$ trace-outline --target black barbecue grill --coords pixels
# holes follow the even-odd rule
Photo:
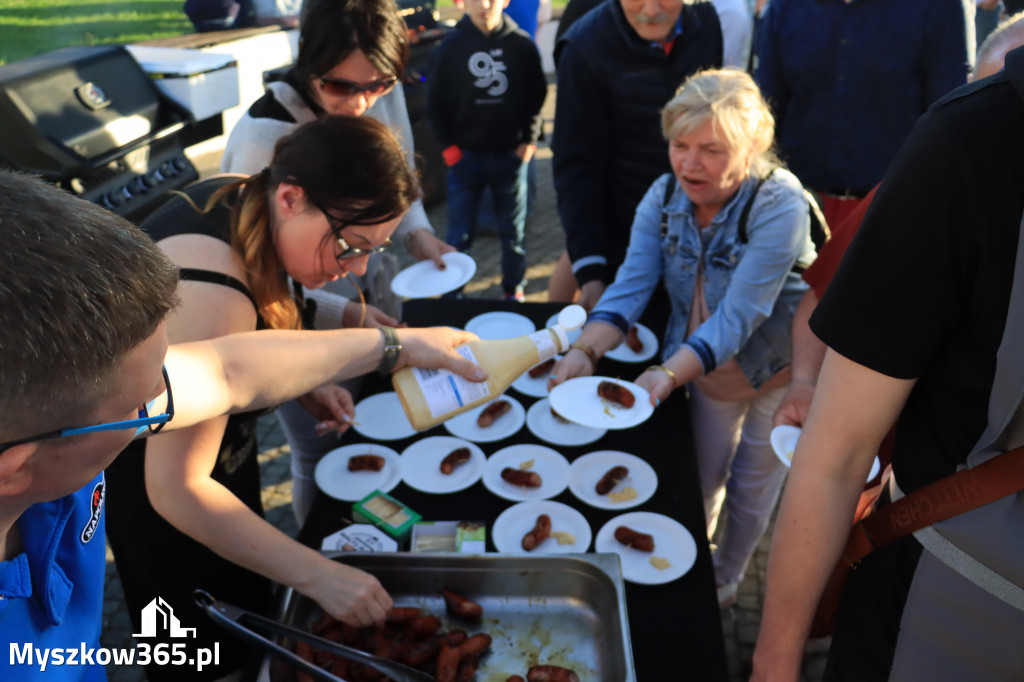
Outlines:
[[[132,221],[140,221],[166,199],[166,191],[180,188],[199,178],[197,170],[184,154],[184,147],[219,133],[219,121],[195,122],[186,110],[160,93],[151,78],[123,46],[88,46],[67,48],[0,67],[0,166],[34,173],[86,199],[104,206]]]

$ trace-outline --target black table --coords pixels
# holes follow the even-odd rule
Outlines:
[[[645,458],[656,469],[659,479],[657,493],[643,505],[629,510],[658,512],[681,522],[697,540],[698,552],[695,565],[685,576],[668,584],[651,586],[626,583],[626,596],[632,646],[637,678],[640,682],[676,680],[714,681],[727,679],[724,644],[708,545],[704,540],[705,521],[689,418],[682,391],[676,391],[647,422],[629,430],[611,430],[599,441],[581,447],[556,447],[570,462],[588,452],[605,449],[620,450]],[[495,496],[480,481],[464,491],[449,495],[430,495],[401,484],[389,493],[423,515],[426,520],[483,520],[491,524],[502,511],[513,503]],[[411,301],[404,305],[404,320],[412,326],[464,326],[469,319],[484,312],[503,309],[528,316],[540,327],[563,306],[556,304],[524,304],[465,299]],[[318,493],[298,540],[318,548],[323,537],[339,528],[341,519],[351,517],[351,504]],[[608,520],[624,512],[592,508],[580,501],[568,489],[553,499],[573,507],[585,515],[595,534]],[[597,374],[633,379],[645,366],[602,359]],[[487,455],[511,444],[538,442],[525,426],[517,434],[500,442],[479,444]],[[448,434],[441,425],[407,439],[386,443],[399,453],[421,437]],[[364,383],[363,396],[392,389],[389,382],[375,375]],[[527,409],[536,399],[512,392]],[[656,321],[644,320],[645,324],[661,335]],[[488,526],[488,552],[495,550]],[[355,442],[363,438],[354,433],[344,441]]]

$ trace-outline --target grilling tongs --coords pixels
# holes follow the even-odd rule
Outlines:
[[[317,648],[369,666],[386,675],[397,682],[436,682],[435,677],[405,665],[364,652],[314,635],[217,600],[204,590],[195,590],[193,594],[195,602],[214,621],[230,632],[258,646],[273,655],[280,657],[317,680],[324,682],[344,682],[340,678],[305,660],[286,648],[275,643],[254,631],[255,628],[303,641]]]

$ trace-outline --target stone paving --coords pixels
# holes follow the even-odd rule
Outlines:
[[[564,247],[563,234],[558,219],[551,176],[551,151],[543,141],[537,155],[537,193],[527,225],[526,248],[529,265],[526,298],[530,301],[546,301],[547,279]],[[749,677],[750,659],[759,629],[771,527],[752,560],[745,579],[739,588],[737,603],[721,615],[731,682],[741,682]],[[288,448],[274,416],[270,415],[261,421],[259,434],[262,451],[259,456],[263,486],[263,501],[268,521],[294,538],[299,531],[291,512],[291,481],[288,458]],[[106,647],[133,647],[131,623],[123,601],[123,593],[108,547],[108,560],[102,643]],[[500,298],[500,247],[496,236],[480,233],[470,252],[479,266],[474,279],[464,290],[467,297]],[[819,682],[824,666],[826,645],[822,642],[812,642],[807,646],[801,682]],[[111,682],[141,682],[146,680],[141,668],[110,666],[107,673]],[[427,210],[436,232],[443,235],[447,221],[444,203]],[[545,129],[549,141],[554,117],[554,88],[552,84],[545,108]],[[215,171],[220,158],[193,159],[204,176]],[[404,266],[412,262],[402,249],[398,249],[400,262]]]

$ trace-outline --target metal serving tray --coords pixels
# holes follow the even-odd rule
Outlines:
[[[636,682],[631,649],[623,579],[617,554],[591,554],[532,556],[340,552],[326,554],[331,558],[366,571],[377,577],[399,606],[417,606],[442,618],[445,629],[463,628],[470,632],[485,631],[493,637],[491,652],[483,658],[475,679],[479,682],[504,682],[510,674],[524,675],[528,667],[537,664],[563,665],[576,671],[582,682]],[[306,628],[321,615],[321,609],[311,600],[287,588],[281,596],[277,619],[293,627]],[[482,605],[485,619],[477,629],[447,615],[441,589],[449,588]],[[261,666],[259,681],[289,682],[295,678],[290,668],[266,658]]]

